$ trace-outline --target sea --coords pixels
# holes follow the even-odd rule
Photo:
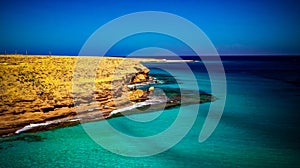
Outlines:
[[[222,73],[226,78],[225,96],[217,96],[214,102],[175,107],[147,113],[141,113],[117,117],[104,121],[89,122],[78,125],[41,132],[31,133],[23,133],[16,136],[0,138],[0,167],[31,167],[132,167],[244,167],[300,167],[300,57],[296,56],[223,56],[220,61],[214,59],[204,61],[197,57],[182,57],[188,59],[198,60],[193,62],[143,63],[150,71],[150,75],[154,76],[159,82],[152,85],[162,93],[169,88],[181,90],[176,94],[186,94],[183,90],[193,90],[214,95],[212,87],[212,79]],[[204,140],[199,141],[200,133],[208,119],[210,110],[213,105],[221,106],[216,113],[221,118],[214,120],[218,124]],[[205,67],[209,65],[220,66],[225,70],[221,72],[211,72]],[[107,131],[107,123],[115,131]],[[168,128],[175,126],[175,131]],[[179,117],[183,118],[177,123]],[[224,83],[216,82],[220,85]]]

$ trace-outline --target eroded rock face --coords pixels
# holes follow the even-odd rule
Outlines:
[[[129,100],[135,102],[139,101],[143,101],[143,100],[147,99],[148,94],[146,93],[148,92],[138,89],[137,90],[129,91],[128,94]]]
[[[141,83],[146,82],[149,80],[148,72],[150,71],[143,70],[142,71],[136,74],[131,81],[131,84],[137,83]]]
[[[148,75],[149,69],[140,64],[138,60],[118,58],[108,58],[102,57],[96,72],[96,79],[90,78],[88,74],[79,74],[86,78],[79,84],[81,90],[72,90],[72,83],[74,67],[76,63],[76,57],[21,56],[0,56],[0,125],[0,135],[12,133],[21,128],[30,124],[65,120],[55,126],[59,127],[72,124],[67,119],[80,118],[87,121],[101,119],[105,118],[110,112],[118,107],[131,106],[132,102],[141,101],[147,97],[146,92],[139,90],[128,90],[127,84],[145,82],[149,79]],[[96,61],[96,58],[90,57],[85,57],[87,65],[79,65],[82,66],[88,66]],[[80,72],[81,67],[76,67]],[[90,93],[90,88],[94,88]],[[78,122],[73,123],[78,125]],[[115,102],[118,102],[117,106]]]
[[[147,100],[150,94],[156,90],[153,86],[145,90],[136,89],[136,87],[131,88],[127,87],[130,84],[137,84],[146,83],[152,80],[148,74],[150,70],[143,66],[138,59],[110,58],[101,57],[101,61],[96,57],[84,57],[82,64],[76,64],[77,57],[65,57],[59,56],[55,57],[43,56],[0,56],[0,136],[7,135],[30,131],[40,131],[78,124],[82,122],[94,121],[111,117],[110,113],[114,110],[130,106],[138,102]],[[191,97],[171,97],[166,104],[166,108],[180,105],[183,99],[184,104],[200,103],[210,101],[214,98],[210,95],[204,95],[202,99]],[[83,69],[93,64],[98,66],[94,76]],[[75,82],[74,80],[74,73],[75,65],[79,73]],[[154,109],[164,105],[163,104],[154,105]],[[39,125],[32,128],[30,124],[36,124],[40,123]],[[171,90],[170,93],[174,94],[176,90]],[[77,86],[74,90],[74,85]]]

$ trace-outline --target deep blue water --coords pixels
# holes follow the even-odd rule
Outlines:
[[[102,121],[42,132],[23,134],[18,136],[1,139],[0,150],[0,167],[113,167],[217,167],[300,167],[300,160],[300,119],[299,108],[300,99],[299,78],[300,66],[298,58],[284,59],[261,58],[243,59],[237,57],[223,60],[223,64],[225,68],[227,83],[227,97],[221,97],[215,102],[201,104],[194,124],[181,141],[168,150],[153,156],[143,157],[126,157],[108,151],[95,142],[104,137],[115,137],[114,133],[108,131],[95,138],[91,138],[84,130],[97,131],[104,125]],[[146,118],[153,114],[160,114],[155,120],[148,122],[135,122],[126,117],[110,118],[109,123],[122,133],[133,136],[140,137],[154,135],[166,130],[176,119],[179,107],[165,110],[161,113],[143,113],[130,116],[137,119]],[[194,90],[194,81],[189,76],[185,65],[181,63],[148,63],[144,64],[151,69],[151,73],[157,76],[170,75],[161,69],[170,70],[173,74],[169,78],[175,78],[179,84],[169,83],[155,86],[162,89],[179,87],[186,89]],[[221,120],[211,136],[206,141],[199,143],[198,138],[209,108],[213,104],[226,99],[226,104]],[[206,70],[201,62],[187,63],[196,79],[199,90],[210,93],[211,89],[210,79]],[[117,149],[119,144],[131,151],[136,149],[133,142],[119,141],[108,141]],[[164,144],[169,139],[161,138],[144,145],[154,148]],[[197,105],[190,105],[182,108],[187,118],[195,112]],[[182,123],[183,128],[189,123]],[[212,64],[215,62],[206,62]]]

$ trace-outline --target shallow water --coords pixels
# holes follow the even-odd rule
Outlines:
[[[290,82],[297,80],[298,64],[286,62],[256,61],[232,61],[224,61],[227,81],[227,92],[225,109],[219,124],[211,136],[201,144],[198,140],[200,131],[211,103],[217,103],[225,98],[220,98],[215,102],[201,104],[195,123],[185,137],[177,144],[168,150],[157,155],[146,157],[128,157],[117,155],[106,150],[94,141],[84,130],[98,132],[104,121],[85,123],[84,128],[80,125],[42,132],[26,134],[1,139],[0,150],[0,159],[1,167],[106,167],[179,167],[198,167],[202,166],[213,167],[299,167],[300,149],[299,113],[300,91],[297,82]],[[155,135],[167,129],[177,117],[179,107],[165,110],[152,121],[148,122],[135,122],[126,117],[119,117],[108,120],[110,124],[119,131],[127,135],[141,137]],[[172,69],[173,75],[179,84],[168,84],[156,86],[157,88],[178,87],[195,89],[193,82],[187,74],[186,69],[182,68],[175,63],[158,65],[163,67],[168,66],[168,70]],[[201,63],[188,63],[198,82],[199,89],[208,93],[211,92],[209,78],[205,69]],[[135,150],[133,143],[110,141],[116,148],[120,145],[124,145],[129,150]],[[158,64],[144,64],[151,68],[152,75],[166,73],[156,68]],[[186,116],[192,114],[197,105],[191,105],[183,108]],[[162,144],[168,140],[162,138],[155,141],[149,147]],[[115,137],[114,133],[104,130],[102,137]],[[147,118],[152,113],[136,114],[136,118]]]

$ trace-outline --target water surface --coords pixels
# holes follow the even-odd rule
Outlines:
[[[117,155],[106,150],[91,139],[80,125],[42,132],[23,134],[17,136],[1,139],[0,150],[0,159],[1,167],[106,167],[188,167],[300,167],[300,151],[299,110],[300,95],[299,84],[299,61],[287,60],[286,61],[254,59],[250,60],[232,59],[223,61],[227,79],[227,92],[226,103],[223,115],[219,124],[212,135],[204,143],[199,143],[198,138],[201,129],[211,103],[201,104],[195,124],[184,138],[177,145],[166,151],[155,156],[134,158]],[[177,116],[179,107],[165,110],[161,115],[151,122],[141,123],[132,121],[125,117],[119,117],[109,120],[110,124],[123,133],[134,136],[147,136],[154,135],[168,128]],[[211,92],[209,77],[203,65],[199,62],[188,63],[195,75],[200,90],[209,93]],[[181,87],[192,89],[193,81],[186,77],[186,71],[178,68],[175,63],[160,63],[164,66],[175,67],[177,83],[182,83]],[[85,123],[84,126],[98,131],[100,122]],[[157,76],[167,73],[157,68],[152,68],[151,73]],[[178,84],[169,83],[157,86],[157,88],[179,87]],[[185,108],[187,114],[192,112],[196,105],[190,105]],[[148,62],[147,67],[158,67]],[[113,133],[108,132],[105,136],[114,136]],[[146,114],[136,114],[140,117],[150,115]],[[128,145],[128,150],[135,149]],[[119,141],[110,143],[118,145]],[[163,143],[164,139],[159,140]]]

